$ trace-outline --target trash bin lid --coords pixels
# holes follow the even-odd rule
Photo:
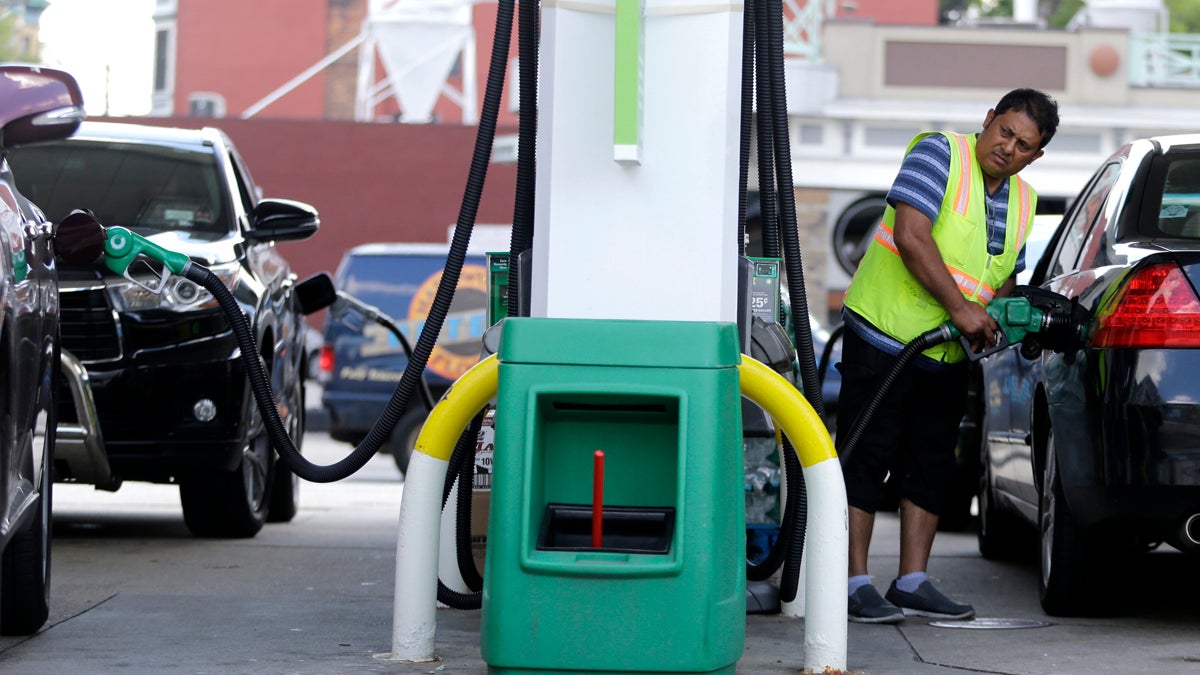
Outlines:
[[[719,368],[736,367],[740,361],[740,350],[736,324],[716,322],[526,318],[510,318],[505,321],[500,341],[499,358],[502,363],[555,364],[671,368]]]

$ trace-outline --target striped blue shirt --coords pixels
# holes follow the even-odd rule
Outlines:
[[[920,140],[906,157],[887,197],[888,203],[894,208],[898,202],[908,203],[935,223],[944,198],[950,163],[950,142],[943,134],[932,134]],[[1005,239],[1009,189],[1009,182],[1005,180],[995,194],[986,194],[986,205],[988,236],[988,249],[990,254],[998,255],[1003,252]],[[1025,252],[1023,246],[1017,259],[1013,275],[1025,270]]]

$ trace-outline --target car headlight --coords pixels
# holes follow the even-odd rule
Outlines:
[[[173,311],[190,311],[218,304],[211,293],[194,282],[181,276],[171,275],[160,293],[155,293],[141,286],[124,280],[109,284],[108,289],[110,299],[117,311],[131,311],[153,309],[165,309]],[[219,278],[224,285],[231,290],[236,286],[241,269],[240,265],[235,263],[212,266],[209,270]]]

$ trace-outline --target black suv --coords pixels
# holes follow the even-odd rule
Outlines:
[[[186,525],[196,536],[253,537],[266,521],[290,521],[296,512],[298,479],[277,462],[249,387],[234,334],[212,295],[182,276],[160,277],[161,267],[137,261],[120,277],[98,262],[92,266],[61,268],[62,356],[67,392],[59,412],[54,479],[116,490],[123,480],[178,484]],[[211,269],[230,288],[250,322],[270,376],[281,417],[297,442],[303,431],[305,358],[303,320],[293,294],[295,278],[274,242],[304,239],[315,233],[319,223],[315,209],[299,202],[259,198],[259,191],[229,138],[216,128],[189,130],[125,124],[84,123],[74,138],[20,149],[10,154],[23,191],[57,221],[74,209],[89,209],[105,226],[122,225]]]

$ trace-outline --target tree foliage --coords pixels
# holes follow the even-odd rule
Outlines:
[[[34,53],[29,53],[24,49],[19,31],[18,18],[11,12],[0,10],[0,62],[36,62],[38,55]]]
[[[963,16],[972,8],[982,17],[1011,17],[1013,13],[1013,0],[939,0],[939,8],[942,17]],[[1175,33],[1200,34],[1200,3],[1195,0],[1162,0],[1168,11],[1170,24],[1169,31]],[[1065,28],[1070,21],[1086,4],[1086,0],[1039,0],[1038,5],[1038,13],[1049,28]]]
[[[1169,11],[1170,26],[1169,30],[1173,33],[1181,33],[1200,34],[1200,4],[1193,0],[1166,0],[1165,3]]]

